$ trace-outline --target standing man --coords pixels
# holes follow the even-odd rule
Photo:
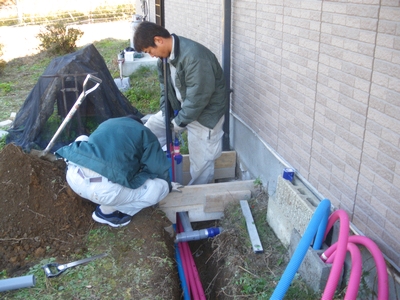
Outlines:
[[[170,163],[161,148],[157,138],[149,129],[144,126],[139,118],[132,116],[109,119],[100,124],[96,130],[89,136],[80,136],[72,143],[59,149],[56,153],[67,161],[67,167],[66,180],[73,191],[82,197],[99,205],[93,213],[92,218],[97,222],[115,227],[128,225],[134,215],[142,209],[156,204],[168,195],[172,188],[169,175]]]
[[[199,184],[206,184],[212,182],[214,175],[214,161],[221,155],[224,117],[225,112],[228,106],[228,100],[223,71],[215,55],[208,49],[195,41],[170,33],[163,27],[151,22],[141,22],[135,31],[134,46],[136,51],[148,53],[153,57],[159,57],[158,69],[161,91],[160,105],[161,111],[149,118],[145,125],[156,135],[161,145],[164,146],[166,142],[166,134],[164,114],[165,109],[164,76],[162,59],[167,57],[168,61],[166,73],[168,77],[167,82],[168,100],[175,114],[171,112],[172,123],[175,133],[180,133],[186,129],[188,130],[188,142],[191,180],[188,185]]]

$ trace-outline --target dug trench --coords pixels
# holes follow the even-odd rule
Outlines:
[[[104,252],[109,254],[97,272],[97,277],[104,277],[99,281],[90,283],[92,299],[182,299],[181,285],[176,265],[174,250],[174,238],[167,229],[173,225],[157,207],[151,207],[143,210],[133,217],[132,221],[128,226],[121,228],[113,228],[93,222],[91,215],[95,207],[93,203],[79,197],[68,186],[65,180],[65,163],[61,160],[51,162],[26,153],[13,144],[7,144],[0,153],[0,245],[0,279],[21,276],[29,273],[34,267],[49,261],[65,263]],[[229,299],[242,295],[245,278],[259,279],[261,292],[272,288],[276,285],[276,278],[282,271],[282,264],[287,258],[286,253],[278,240],[265,223],[266,238],[263,254],[256,254],[252,251],[250,242],[243,239],[243,230],[246,226],[241,215],[235,207],[230,207],[222,220],[192,223],[193,230],[222,225],[224,231],[214,238],[188,242],[196,264],[198,273],[207,299]],[[268,196],[261,192],[251,204],[252,209],[257,210],[265,216]],[[56,282],[39,272],[36,279],[38,284],[44,280],[47,288]],[[93,235],[100,233],[107,238],[93,244]],[[15,291],[8,291],[5,295],[5,299],[12,299]],[[58,283],[69,280],[66,276],[60,275],[57,279]],[[95,285],[109,285],[108,291]],[[260,293],[252,289],[248,295]],[[89,299],[75,296],[72,299]],[[145,279],[140,274],[147,274]],[[79,295],[79,289],[74,292]]]

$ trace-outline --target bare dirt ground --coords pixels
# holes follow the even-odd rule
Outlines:
[[[4,212],[0,222],[0,251],[2,259],[0,263],[0,270],[7,270],[7,274],[14,274],[26,267],[26,258],[31,255],[38,259],[42,258],[46,255],[63,256],[67,255],[70,251],[77,252],[81,251],[85,244],[85,237],[88,231],[94,224],[90,217],[93,206],[90,202],[82,200],[69,191],[64,179],[65,164],[62,160],[52,163],[23,153],[19,147],[9,144],[0,153],[0,188],[1,194],[0,211]]]
[[[30,268],[39,263],[45,258],[51,257],[62,264],[75,260],[73,258],[87,252],[88,237],[91,231],[105,226],[92,221],[91,215],[95,207],[91,202],[81,198],[70,189],[65,180],[65,163],[61,160],[50,162],[30,154],[26,154],[19,147],[9,144],[0,153],[0,210],[2,214],[0,221],[0,270],[6,273],[8,278],[23,276]],[[146,284],[147,295],[162,295],[162,299],[179,299],[179,282],[174,265],[161,264],[151,260],[152,257],[173,257],[173,238],[163,229],[171,225],[167,218],[154,208],[148,208],[135,215],[132,221],[123,232],[123,239],[126,243],[110,246],[105,243],[96,247],[95,252],[105,252],[116,261],[117,268],[123,271],[125,267],[136,265],[153,269],[151,279]],[[147,241],[141,248],[140,252],[128,246],[131,241]],[[143,295],[132,289],[129,299],[143,299]],[[127,290],[118,288],[114,299],[123,299],[122,295]],[[99,292],[96,297],[102,295],[103,299],[112,299]],[[121,278],[122,286],[127,287]],[[115,232],[121,229],[109,229]],[[113,276],[105,274],[104,278]]]

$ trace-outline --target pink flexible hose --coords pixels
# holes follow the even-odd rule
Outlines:
[[[206,300],[206,298],[204,292],[196,266],[192,255],[190,250],[189,245],[187,242],[185,242],[186,246],[185,245],[183,246],[187,248],[187,252],[189,263],[189,267],[191,270],[191,275],[192,275],[196,291],[197,298],[195,296],[194,299],[196,300],[196,299]]]
[[[349,243],[360,244],[366,247],[372,255],[374,259],[377,270],[378,276],[378,300],[388,300],[389,296],[388,276],[386,268],[386,264],[382,253],[375,243],[372,240],[365,236],[353,235],[354,236],[349,236],[348,241]],[[324,261],[328,259],[335,251],[337,247],[337,243],[335,243],[324,252],[321,256]]]
[[[188,284],[188,288],[194,300],[206,300],[205,294],[203,289],[197,269],[192,255],[190,249],[188,242],[179,242],[178,245],[179,249],[181,252],[182,259],[182,263],[184,266],[185,277],[186,277]],[[183,232],[183,227],[180,221],[178,214],[177,215],[176,224],[177,222],[178,233]]]
[[[348,216],[346,212],[342,210],[338,210],[334,212],[329,216],[327,227],[325,232],[324,239],[325,239],[328,233],[336,221],[340,219],[340,227],[335,260],[334,261],[322,296],[322,300],[328,300],[332,299],[334,295],[340,278],[341,272],[345,259],[347,251],[347,247],[349,235],[350,222]]]
[[[194,278],[193,278],[191,270],[189,268],[189,263],[186,248],[182,245],[185,243],[178,243],[178,246],[181,257],[183,267],[183,271],[185,274],[185,276],[189,292],[195,299],[198,298],[197,291],[198,290],[194,288],[195,286]],[[179,233],[183,231],[183,228],[178,215],[177,213],[176,218],[176,222],[177,232]]]
[[[357,296],[361,279],[362,269],[362,258],[361,253],[357,246],[354,243],[348,242],[347,246],[347,250],[348,250],[351,256],[351,268],[350,275],[348,283],[348,287],[345,296],[344,300],[353,300],[357,299]],[[328,251],[332,254],[326,259],[326,263],[332,264],[335,258],[336,252]],[[334,247],[336,250],[336,243]],[[324,253],[326,257],[326,250]],[[332,248],[332,246],[329,248],[328,249]],[[349,239],[350,241],[350,236]]]

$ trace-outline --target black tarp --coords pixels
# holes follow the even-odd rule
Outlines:
[[[8,131],[6,142],[18,145],[28,152],[32,149],[44,149],[48,144],[67,114],[82,92],[83,83],[88,73],[101,79],[103,83],[95,90],[88,94],[78,110],[60,135],[51,151],[55,151],[59,148],[70,143],[78,136],[82,134],[88,135],[102,122],[110,118],[125,116],[131,114],[144,117],[139,111],[132,106],[116,85],[102,57],[92,43],[79,51],[53,59],[44,72],[18,112],[12,126]],[[89,81],[87,85],[87,90],[95,85]]]

